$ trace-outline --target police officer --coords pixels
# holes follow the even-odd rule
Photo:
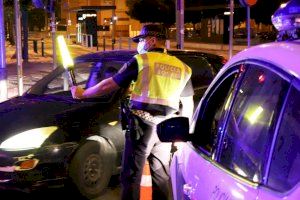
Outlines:
[[[123,200],[139,199],[140,191],[140,185],[143,169],[146,160],[147,158],[149,162],[152,180],[152,199],[156,200],[169,199],[169,167],[171,144],[160,142],[156,133],[156,124],[167,118],[175,115],[179,110],[179,103],[181,100],[181,115],[191,118],[194,106],[193,97],[193,89],[190,78],[191,76],[191,69],[184,63],[175,57],[168,55],[164,49],[166,36],[164,27],[156,24],[148,24],[143,26],[139,35],[133,38],[133,41],[138,43],[137,48],[138,54],[136,55],[117,72],[114,76],[104,80],[92,87],[85,90],[79,87],[71,87],[73,97],[79,99],[92,97],[106,94],[121,87],[126,88],[132,84],[129,104],[130,112],[134,117],[135,127],[130,127],[130,131],[126,132],[125,149],[123,155],[121,178]]]

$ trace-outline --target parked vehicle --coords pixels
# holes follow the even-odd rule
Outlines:
[[[261,42],[269,42],[276,41],[278,32],[276,31],[271,31],[267,32],[263,32],[257,33],[257,37],[259,38]]]
[[[299,64],[300,46],[299,33],[298,39],[290,41],[275,42],[252,47],[239,53],[230,59],[217,75],[203,96],[196,110],[191,127],[189,127],[188,119],[180,117],[171,119],[159,124],[158,131],[160,139],[167,142],[187,141],[180,150],[175,153],[171,165],[171,176],[174,199],[245,199],[249,200],[266,199],[300,199],[300,175],[298,171],[300,167],[300,105],[300,69]],[[294,9],[286,8],[288,12],[299,11],[299,0],[297,5],[291,3]],[[285,18],[281,11],[279,16],[286,20],[296,20],[291,13]],[[282,25],[291,25],[296,23],[288,23],[277,20]]]
[[[234,31],[233,38],[238,39],[246,39],[247,37],[247,29],[245,28],[236,28],[238,29],[234,29]],[[254,29],[251,28],[250,31],[250,37],[253,38],[255,37],[255,34]]]
[[[119,101],[123,94],[122,90],[104,96],[82,100],[73,99],[69,90],[66,76],[63,67],[58,67],[30,88],[24,95],[11,99],[0,104],[0,119],[1,123],[0,146],[0,190],[12,190],[31,191],[42,187],[59,186],[70,186],[82,196],[88,199],[96,198],[106,187],[112,175],[118,175],[121,167],[121,157],[124,147],[124,137],[119,120]],[[111,76],[119,70],[125,62],[129,61],[136,52],[120,50],[87,54],[76,58],[74,70],[78,85],[89,87],[97,83],[103,79]],[[222,57],[204,53],[191,51],[170,51],[169,53],[175,55],[192,67],[193,71],[193,82],[197,95],[203,93],[224,61]]]

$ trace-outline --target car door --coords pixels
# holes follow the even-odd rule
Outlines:
[[[228,194],[231,199],[257,199],[260,186],[264,184],[266,171],[268,164],[272,142],[275,136],[276,125],[285,100],[289,85],[289,79],[284,76],[270,65],[266,63],[256,62],[244,63],[245,68],[244,76],[238,87],[228,115],[223,127],[219,127],[219,131],[224,133],[223,137],[219,144],[220,144],[216,158],[219,169],[213,169],[216,176],[221,178],[215,182],[215,187],[224,193]]]
[[[184,196],[190,199],[228,199],[232,195],[222,188],[225,186],[221,180],[225,178],[223,170],[219,167],[215,161],[216,151],[218,144],[218,142],[221,137],[218,131],[218,127],[221,127],[228,112],[229,105],[232,100],[235,89],[235,86],[240,78],[240,71],[239,66],[235,66],[226,72],[216,81],[213,84],[206,93],[203,99],[197,109],[192,126],[193,138],[191,143],[187,144],[185,148],[183,148],[181,153],[178,153],[176,158],[178,161],[178,171],[181,171],[183,178],[182,186],[179,189],[183,190]]]
[[[263,187],[260,188],[259,197],[258,199],[299,199],[300,197],[300,186],[299,188],[300,176],[299,170],[300,164],[300,131],[299,133],[300,125],[300,81],[295,78],[291,87],[290,86],[288,97],[285,104],[285,109],[283,109],[282,116],[280,123],[278,123],[279,127],[276,139],[274,141],[274,150],[272,154],[272,158],[270,160],[270,166],[266,183]]]
[[[288,82],[276,73],[261,65],[240,63],[224,72],[225,78],[219,78],[218,82],[214,82],[215,87],[210,87],[198,110],[197,118],[194,132],[195,136],[192,143],[193,147],[196,151],[188,151],[186,147],[182,157],[189,157],[184,165],[196,170],[187,170],[183,172],[185,181],[185,188],[189,188],[189,192],[186,192],[191,199],[256,199],[258,195],[258,190],[259,186],[263,181],[263,177],[265,170],[266,159],[269,155],[270,145],[273,138],[273,131],[288,88]]]

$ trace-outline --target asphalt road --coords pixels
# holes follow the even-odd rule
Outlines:
[[[47,189],[43,189],[29,193],[20,192],[12,191],[1,191],[0,194],[0,199],[3,200],[63,200],[61,199],[70,200],[83,200],[82,198],[78,197],[74,191],[71,191],[66,188],[45,188]],[[111,182],[110,182],[108,187],[103,193],[101,196],[92,200],[119,200],[120,198],[120,191],[121,191],[119,182],[117,176],[113,177],[112,176]]]

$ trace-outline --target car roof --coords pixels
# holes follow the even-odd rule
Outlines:
[[[116,60],[118,58],[117,60],[121,61],[123,61],[121,60],[127,61],[137,53],[135,50],[113,50],[109,51],[105,51],[93,53],[90,53],[79,56],[77,56],[74,60],[75,63],[88,62],[96,62],[104,60]]]
[[[105,51],[93,53],[90,53],[79,56],[77,56],[74,60],[75,63],[88,62],[96,62],[104,60],[113,60],[126,61],[136,54],[137,54],[136,50],[113,50],[109,51]],[[186,55],[202,56],[205,57],[217,59],[222,59],[223,57],[219,55],[193,50],[167,50],[168,53],[175,56]]]
[[[244,50],[240,52],[231,58],[225,65],[222,70],[222,71],[229,67],[234,63],[248,59],[259,60],[267,62],[273,64],[287,72],[299,78],[300,76],[300,65],[299,61],[300,51],[300,40],[295,41],[291,41],[275,42],[258,45]]]

